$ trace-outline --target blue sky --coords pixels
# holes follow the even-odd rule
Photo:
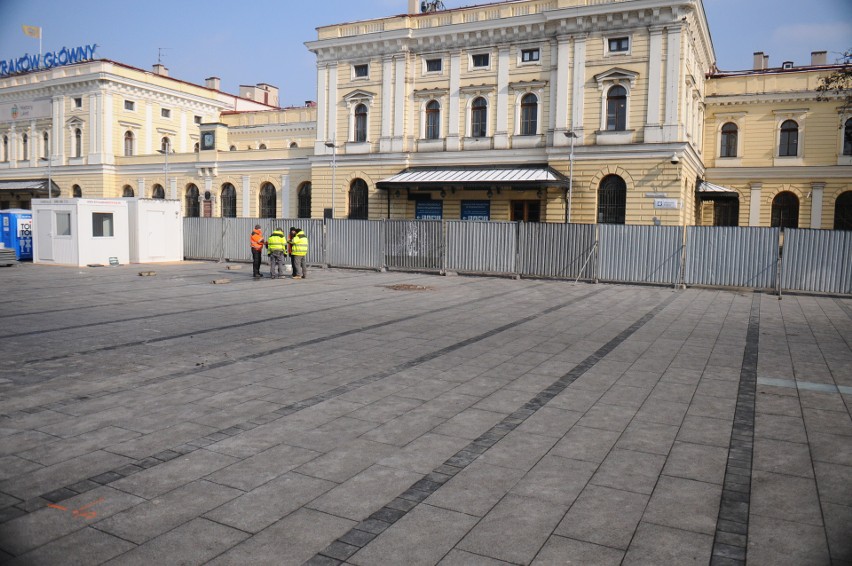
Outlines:
[[[0,60],[38,52],[38,41],[22,34],[21,24],[43,27],[43,51],[98,43],[97,58],[107,58],[148,70],[157,60],[158,48],[163,48],[163,62],[175,77],[202,85],[206,76],[220,76],[223,90],[236,93],[240,84],[270,83],[281,88],[281,105],[300,105],[316,98],[315,59],[303,44],[316,38],[316,26],[399,14],[407,11],[407,0],[252,0],[240,2],[213,0],[146,0],[136,3],[107,0],[0,0]],[[751,68],[753,51],[768,52],[772,66],[789,59],[800,65],[810,62],[810,51],[829,50],[829,61],[835,60],[841,52],[852,47],[852,0],[704,0],[720,70],[738,70]],[[473,0],[444,0],[447,8],[486,3]]]

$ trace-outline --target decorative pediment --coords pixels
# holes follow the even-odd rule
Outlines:
[[[466,95],[471,96],[486,95],[492,93],[496,90],[496,86],[492,84],[484,84],[480,85],[473,85],[459,88],[460,93]]]
[[[421,99],[426,98],[430,99],[435,98],[440,98],[448,94],[449,90],[445,88],[434,88],[428,89],[415,90],[413,94],[415,98],[419,98]]]
[[[364,103],[370,105],[376,95],[371,92],[359,89],[356,89],[343,97],[344,102],[351,106],[352,105],[360,103]]]
[[[71,118],[66,121],[66,127],[71,128],[75,128],[83,126],[86,123],[80,118],[75,116]]]
[[[629,84],[632,89],[639,75],[635,72],[620,68],[614,68],[594,76],[594,78],[598,85],[599,90],[603,90],[606,86],[610,86],[618,84]]]
[[[540,90],[547,86],[548,81],[538,80],[540,81],[521,81],[508,84],[510,89],[515,92],[530,92]]]

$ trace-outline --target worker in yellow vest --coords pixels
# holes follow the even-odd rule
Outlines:
[[[304,232],[300,229],[295,227],[290,228],[288,244],[290,245],[290,253],[293,275],[293,279],[301,279],[306,278],[305,259],[308,252],[308,239]]]
[[[284,266],[287,254],[287,250],[288,244],[287,239],[282,228],[276,228],[269,236],[266,241],[266,245],[269,253],[270,275],[271,279],[284,278]]]

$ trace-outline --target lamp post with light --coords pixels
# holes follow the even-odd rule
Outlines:
[[[564,135],[571,140],[569,159],[569,189],[568,200],[565,219],[566,224],[571,223],[571,211],[573,192],[573,178],[574,156],[574,140],[580,137],[572,130],[564,132]]]
[[[168,182],[168,174],[169,170],[168,161],[168,156],[171,151],[171,145],[169,140],[163,145],[163,149],[157,150],[159,154],[164,154],[165,158],[164,167],[164,199],[165,197],[165,191],[169,189]]]
[[[52,152],[50,147],[48,143],[48,156],[39,159],[43,161],[47,161],[48,171],[48,195],[49,201],[53,201],[52,188]]]
[[[331,218],[334,219],[335,203],[336,181],[336,149],[340,146],[338,146],[333,139],[331,142],[326,142],[323,144],[327,147],[332,148],[333,151],[332,156],[332,168],[331,207]]]

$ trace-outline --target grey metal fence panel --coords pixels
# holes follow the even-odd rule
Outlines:
[[[251,261],[249,238],[255,225],[260,225],[263,232],[267,237],[277,226],[283,228],[286,234],[292,225],[304,230],[309,240],[309,252],[307,258],[308,263],[322,263],[323,220],[252,218],[184,218],[184,254],[187,259],[197,259],[237,261]]]
[[[793,229],[784,229],[784,240],[781,285],[782,289],[834,293],[852,293],[852,231]]]
[[[582,224],[522,223],[520,228],[519,269],[522,274],[548,277],[578,279],[594,279],[596,271],[596,260],[594,251],[595,237],[595,226]]]
[[[693,285],[727,286],[775,289],[777,282],[777,262],[779,251],[779,228],[738,227],[689,227],[687,237],[687,257],[685,273],[685,284]]]
[[[442,221],[418,220],[387,220],[385,224],[385,264],[388,268],[409,269],[440,270],[443,266],[444,241],[443,236],[443,225]]]
[[[674,284],[679,281],[682,252],[683,232],[682,227],[638,226],[603,224],[598,226],[599,232],[599,278],[605,281]]]
[[[354,267],[379,269],[383,267],[384,255],[383,221],[355,220],[345,220],[329,219],[327,223],[327,262],[334,267]]]
[[[501,273],[512,274],[517,273],[516,261],[518,238],[518,224],[513,222],[448,221],[446,226],[447,232],[447,269],[460,272],[477,273]]]

